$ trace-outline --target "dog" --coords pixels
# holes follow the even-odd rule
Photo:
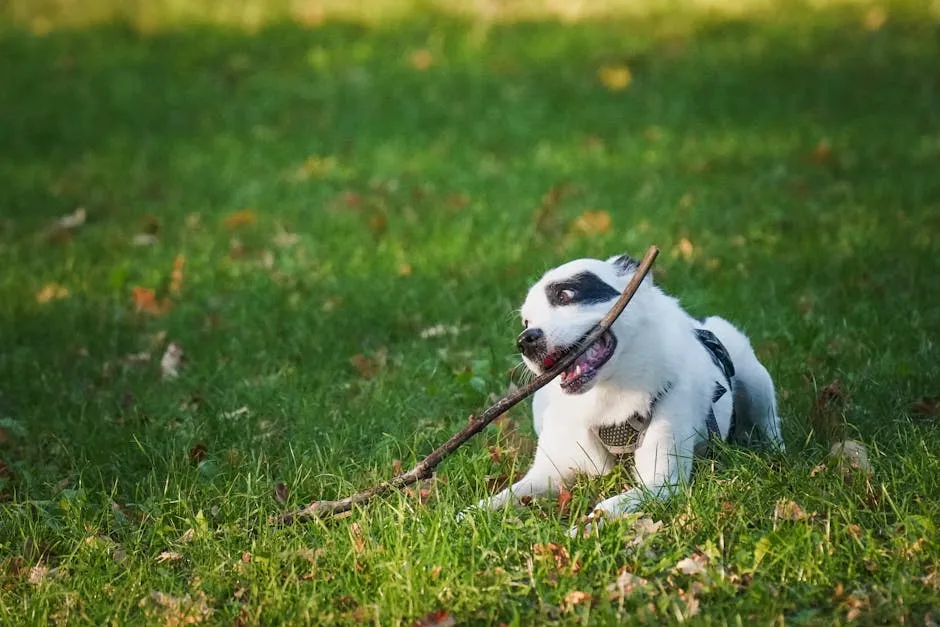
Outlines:
[[[585,522],[598,526],[606,515],[614,517],[637,511],[646,498],[666,498],[691,479],[693,456],[703,454],[711,438],[747,443],[757,438],[784,449],[773,381],[742,332],[721,317],[694,318],[646,276],[629,305],[606,333],[566,370],[534,394],[532,405],[537,446],[532,466],[522,479],[495,495],[480,501],[475,507],[493,510],[524,498],[554,494],[580,474],[599,477],[611,471],[619,463],[631,465],[636,487],[599,502]],[[532,286],[520,310],[523,328],[516,346],[529,370],[538,376],[580,345],[619,296],[639,266],[637,260],[626,254],[606,259],[578,259],[551,270]],[[581,532],[577,526],[569,534]]]

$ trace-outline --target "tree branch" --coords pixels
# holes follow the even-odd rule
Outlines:
[[[332,501],[314,501],[299,509],[272,518],[271,523],[285,525],[344,512],[373,498],[431,477],[434,468],[445,458],[498,417],[548,383],[575,362],[587,349],[606,332],[627,306],[652,266],[659,252],[655,246],[651,245],[631,280],[611,309],[599,322],[581,345],[566,356],[551,368],[527,384],[499,400],[478,416],[471,416],[467,426],[419,462],[414,468],[395,477],[344,499]]]

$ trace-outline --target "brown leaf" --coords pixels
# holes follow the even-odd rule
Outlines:
[[[639,519],[635,522],[633,527],[636,535],[632,540],[627,543],[627,546],[639,546],[650,536],[656,533],[662,529],[663,525],[662,521],[654,521],[650,518],[644,517]]]
[[[192,465],[197,465],[207,457],[208,450],[205,444],[201,442],[197,442],[189,451],[188,458]]]
[[[149,596],[143,598],[138,604],[150,624],[162,623],[166,627],[180,627],[184,625],[198,624],[209,620],[214,611],[210,606],[207,598],[204,592],[200,591],[193,597],[188,594],[177,598],[159,591],[152,591]]]
[[[378,375],[380,371],[384,369],[387,363],[387,350],[383,348],[376,351],[371,355],[367,356],[362,354],[357,354],[350,358],[350,362],[353,367],[360,376],[365,379],[371,379]]]
[[[280,505],[285,505],[288,499],[289,493],[288,487],[282,482],[278,482],[275,484],[274,493],[275,498]]]
[[[925,418],[931,418],[940,416],[940,396],[926,396],[910,405],[910,410],[914,415]]]
[[[820,165],[828,164],[832,158],[832,148],[828,139],[823,138],[816,145],[811,155],[811,160]]]
[[[647,586],[649,582],[647,579],[631,574],[625,567],[621,569],[615,582],[608,585],[607,589],[610,594],[610,601],[624,598],[629,596],[638,589]]]
[[[169,303],[164,298],[158,301],[155,290],[138,286],[133,286],[131,294],[133,303],[136,312],[154,316],[162,316],[169,310]]]
[[[571,231],[585,235],[596,235],[605,233],[610,230],[612,222],[610,214],[608,212],[600,210],[594,211],[589,210],[584,212],[572,222]]]
[[[257,220],[256,213],[251,209],[243,209],[245,210],[238,211],[227,216],[224,221],[225,227],[229,230],[234,230],[244,226],[254,224]]]
[[[349,527],[349,531],[356,553],[360,555],[365,551],[366,544],[359,523],[352,523]]]
[[[167,551],[163,551],[158,555],[156,559],[157,563],[163,563],[171,561],[177,561],[181,560],[183,556],[177,552]]]
[[[183,282],[183,269],[185,265],[186,257],[178,253],[174,259],[168,291],[170,295],[175,297],[180,295]]]
[[[40,290],[35,295],[36,302],[40,304],[44,304],[54,300],[61,300],[69,297],[69,290],[65,287],[57,283],[48,283]]]
[[[570,503],[572,499],[572,495],[566,486],[562,485],[557,500],[557,505],[559,516],[567,516],[569,511]]]
[[[452,627],[457,624],[454,618],[444,610],[436,610],[438,611],[431,612],[419,619],[413,624],[413,627]]]
[[[816,515],[808,513],[799,505],[795,502],[789,499],[781,499],[776,503],[774,511],[774,519],[780,520],[795,521],[803,520]]]
[[[585,592],[577,590],[572,590],[565,595],[562,604],[563,611],[569,611],[579,604],[590,603],[592,598],[591,595]]]
[[[616,66],[603,66],[597,71],[598,78],[602,85],[609,90],[614,91],[618,91],[626,89],[632,81],[632,75],[628,67],[624,65],[618,65]]]
[[[544,544],[536,544],[532,545],[532,553],[536,560],[541,561],[549,561],[553,562],[556,570],[561,570],[571,565],[571,572],[578,572],[581,566],[576,562],[572,564],[568,550],[563,546],[553,542]]]
[[[431,67],[434,62],[433,54],[427,49],[419,49],[412,52],[409,56],[409,64],[414,68],[420,71],[424,71]]]
[[[838,462],[866,473],[872,473],[873,469],[868,459],[867,450],[864,444],[854,440],[846,440],[833,445],[830,451],[830,457]]]
[[[840,441],[845,428],[844,419],[847,403],[847,397],[839,380],[835,380],[818,392],[811,411],[811,422],[815,431],[821,439],[828,441]]]

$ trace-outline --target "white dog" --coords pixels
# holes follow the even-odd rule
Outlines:
[[[604,475],[620,462],[632,465],[637,487],[599,502],[588,520],[599,522],[600,512],[617,515],[637,510],[645,496],[664,498],[691,477],[692,459],[712,437],[746,442],[753,433],[783,448],[773,382],[756,357],[746,336],[725,320],[714,316],[699,322],[684,311],[676,300],[662,292],[648,276],[611,329],[568,369],[533,396],[534,427],[539,439],[532,467],[522,479],[501,492],[478,503],[477,507],[495,509],[524,497],[552,494],[579,474]],[[639,264],[630,256],[624,255],[607,260],[579,259],[547,272],[530,290],[521,311],[524,329],[516,343],[528,369],[539,375],[576,346],[594,328],[629,281]]]

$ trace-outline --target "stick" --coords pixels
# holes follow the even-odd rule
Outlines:
[[[611,327],[630,301],[650,269],[660,251],[651,245],[634,275],[614,305],[580,345],[551,368],[527,384],[499,400],[477,417],[471,416],[467,426],[419,462],[415,467],[388,480],[344,499],[332,501],[314,501],[299,509],[271,519],[273,523],[284,525],[305,521],[326,515],[342,513],[377,496],[385,494],[431,477],[433,469],[450,454],[495,419],[548,383],[568,367]]]

